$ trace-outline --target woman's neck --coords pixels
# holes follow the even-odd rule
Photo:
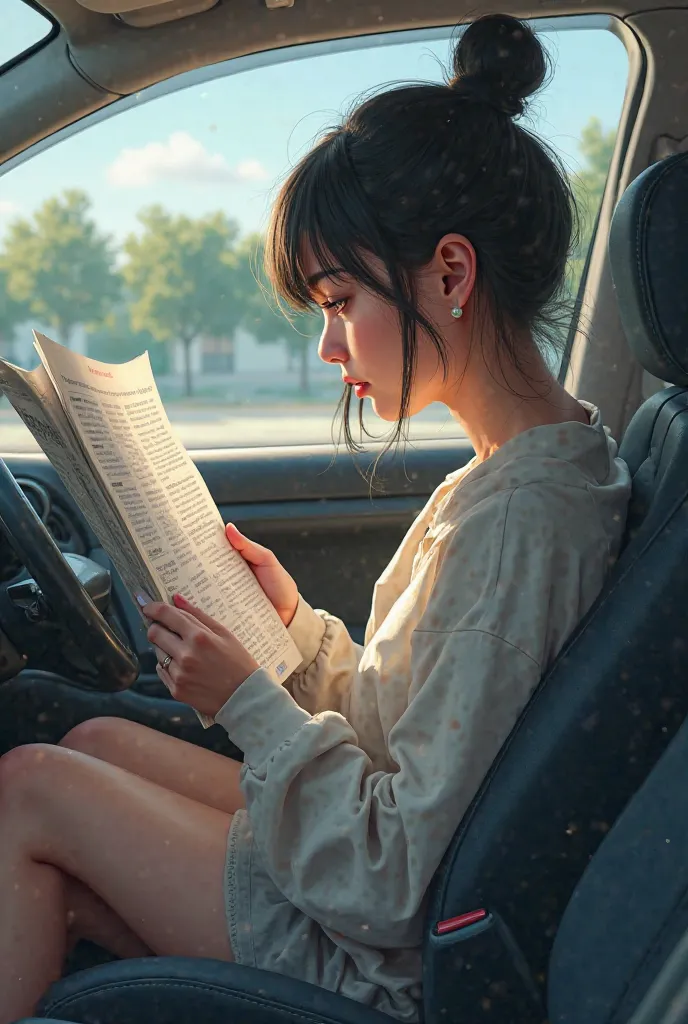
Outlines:
[[[589,422],[588,414],[576,399],[568,393],[550,372],[540,352],[532,341],[524,339],[520,369],[515,366],[505,357],[488,361],[482,351],[474,351],[469,359],[460,383],[453,395],[447,395],[445,401],[454,417],[462,424],[473,446],[479,461],[484,461],[508,440],[533,427],[573,421]]]

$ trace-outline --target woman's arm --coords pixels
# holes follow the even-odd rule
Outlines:
[[[429,883],[466,808],[539,679],[540,667],[521,651],[490,635],[464,631],[446,634],[419,634],[414,640],[415,677],[425,676],[421,689],[390,733],[388,750],[400,769],[394,773],[375,771],[350,724],[338,712],[326,711],[313,717],[295,703],[289,694],[260,669],[237,690],[216,718],[245,753],[242,786],[255,838],[273,881],[290,902],[329,929],[374,946],[395,947],[418,944],[419,911]]]

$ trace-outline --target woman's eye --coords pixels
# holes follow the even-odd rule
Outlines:
[[[327,310],[332,309],[338,314],[343,310],[348,300],[345,298],[324,302],[322,308]]]

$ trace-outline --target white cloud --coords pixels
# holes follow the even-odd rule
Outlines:
[[[124,148],[107,170],[107,179],[110,184],[123,188],[134,188],[147,186],[162,182],[177,182],[191,184],[227,183],[232,184],[248,181],[263,181],[269,176],[259,161],[250,159],[231,167],[221,153],[211,153],[202,143],[187,132],[179,131],[171,134],[165,142],[151,142],[139,148]]]
[[[268,178],[268,174],[258,160],[250,159],[239,163],[236,168],[236,175],[239,180],[254,180],[252,181],[264,180]]]

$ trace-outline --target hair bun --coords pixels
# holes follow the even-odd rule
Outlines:
[[[507,15],[488,15],[478,19],[467,27],[456,46],[453,61],[453,76],[449,83],[451,88],[476,100],[486,102],[511,117],[523,114],[526,98],[538,90],[544,82],[548,69],[546,54],[531,28],[522,21]]]

